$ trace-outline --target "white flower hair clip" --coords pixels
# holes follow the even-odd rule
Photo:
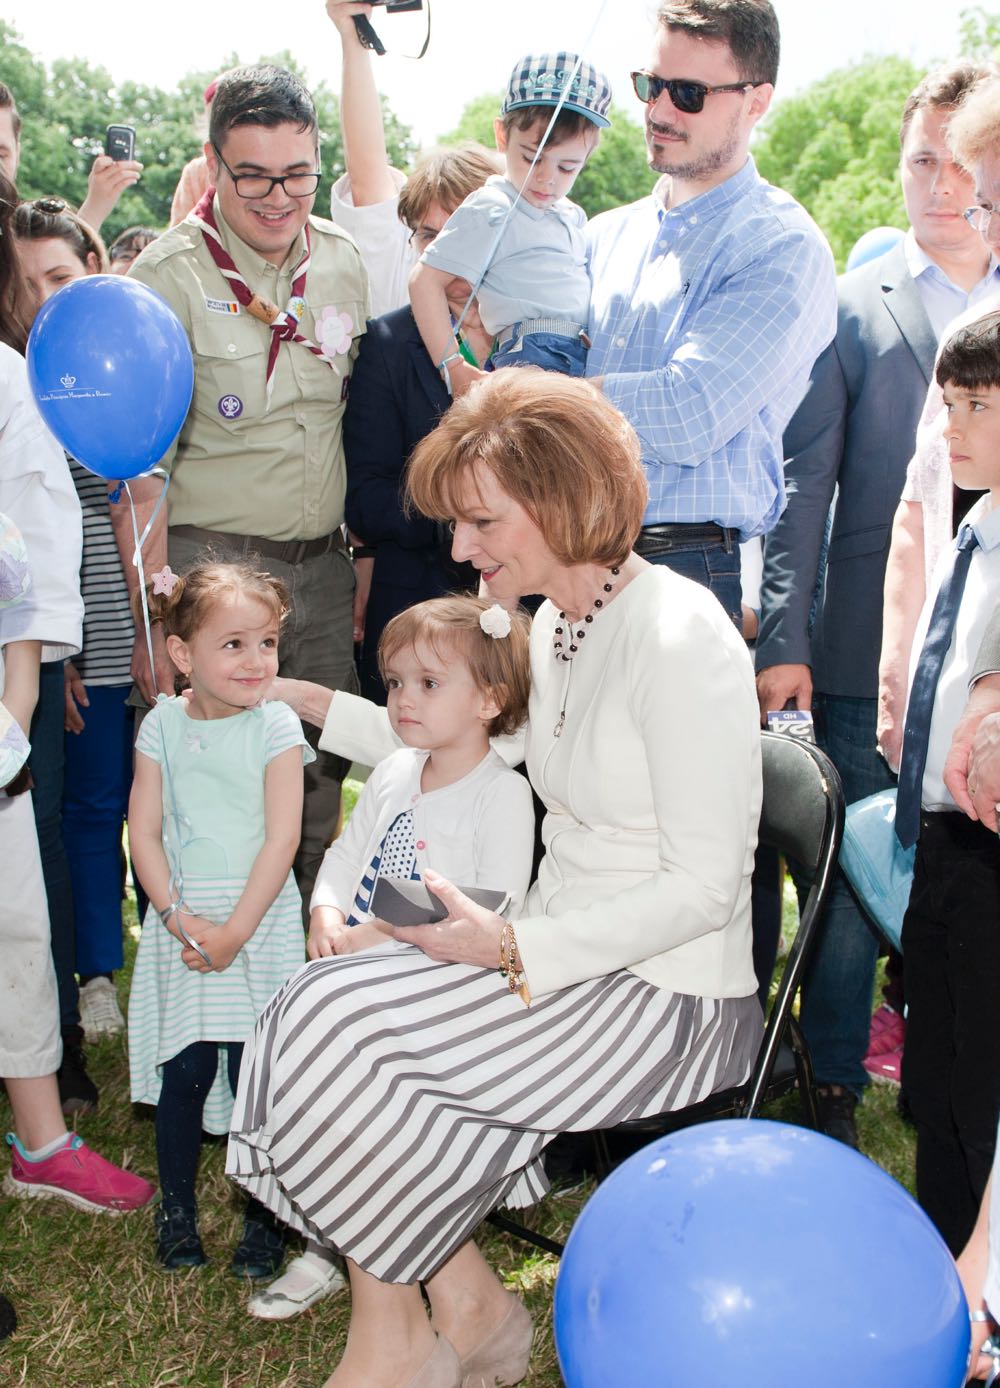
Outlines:
[[[482,612],[479,619],[479,625],[484,633],[494,639],[501,639],[509,636],[512,625],[510,613],[498,603],[494,603],[491,607]]]

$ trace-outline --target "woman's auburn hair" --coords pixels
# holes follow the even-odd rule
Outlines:
[[[466,518],[475,464],[488,468],[504,492],[524,508],[554,555],[563,564],[595,563],[608,566],[624,562],[639,532],[649,496],[636,432],[605,396],[586,381],[531,367],[503,368],[489,375],[452,405],[435,429],[416,446],[407,468],[407,498],[421,513],[438,520]]]

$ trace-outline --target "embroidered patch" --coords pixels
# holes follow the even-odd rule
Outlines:
[[[339,354],[346,354],[352,345],[353,320],[347,313],[341,312],[334,306],[326,306],[316,320],[316,332],[318,343],[324,355],[331,358]]]
[[[294,296],[289,302],[286,308],[286,314],[294,319],[296,323],[301,323],[303,317],[307,307],[306,302],[301,296]]]
[[[218,411],[222,417],[228,420],[234,420],[240,417],[244,408],[242,400],[234,394],[227,394],[220,398],[218,405]]]
[[[210,312],[231,315],[238,315],[241,311],[239,303],[235,301],[230,301],[210,298],[206,297],[205,302],[206,309]]]

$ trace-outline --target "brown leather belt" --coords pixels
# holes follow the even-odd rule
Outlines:
[[[262,557],[291,565],[295,565],[333,550],[346,548],[343,533],[339,528],[330,534],[309,540],[275,541],[264,537],[243,535],[212,530],[190,525],[182,524],[169,527],[171,533],[207,546],[216,546],[227,550],[240,549],[246,554],[255,553]]]

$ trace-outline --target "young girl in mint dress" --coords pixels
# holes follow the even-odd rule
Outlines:
[[[170,659],[191,685],[187,696],[160,699],[141,726],[128,818],[133,862],[151,902],[138,948],[129,1008],[131,1099],[156,1105],[156,1135],[162,1202],[156,1216],[158,1259],[168,1270],[206,1262],[197,1226],[195,1184],[202,1131],[227,1132],[244,1042],[272,994],[304,961],[300,896],[290,869],[300,836],[304,763],[312,758],[298,719],[284,703],[260,701],[277,670],[279,628],[289,606],[283,584],[247,564],[207,563],[178,578],[168,568],[153,577],[148,596],[151,621],[163,623]],[[251,1198],[231,1271],[246,1278],[272,1275],[284,1256],[283,1236],[268,1213]]]

